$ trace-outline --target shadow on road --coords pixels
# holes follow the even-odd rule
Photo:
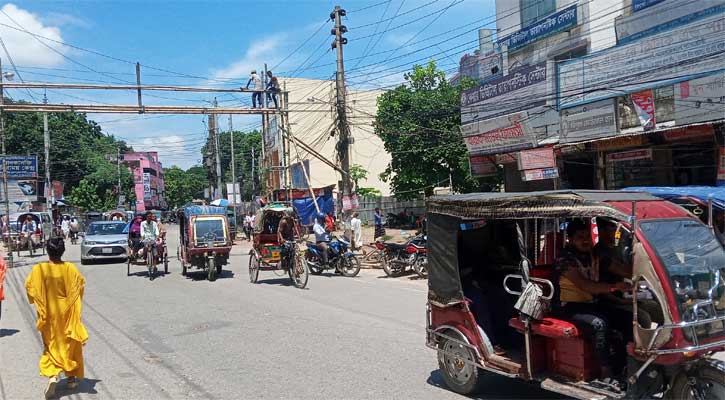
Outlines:
[[[11,336],[15,334],[20,332],[19,330],[15,329],[0,329],[0,338],[2,337]]]
[[[493,374],[488,374],[484,373],[483,379],[482,390],[478,393],[469,397],[473,399],[566,399],[566,397],[546,391],[533,384]],[[446,385],[440,370],[435,370],[430,373],[427,383],[432,386],[446,390],[450,390]]]
[[[85,378],[79,382],[78,388],[72,389],[68,389],[66,385],[67,385],[67,379],[59,382],[58,389],[55,399],[61,399],[66,397],[70,397],[79,394],[89,394],[94,395],[98,393],[95,387],[101,380]]]
[[[257,283],[260,284],[271,285],[292,286],[292,281],[287,276],[283,277],[270,279],[261,280],[263,279],[258,279]]]
[[[194,271],[187,271],[186,278],[193,281],[199,281],[208,280],[208,275],[207,271],[203,270],[196,270]],[[235,274],[230,270],[222,270],[221,274],[217,275],[217,279],[229,279],[234,278]]]

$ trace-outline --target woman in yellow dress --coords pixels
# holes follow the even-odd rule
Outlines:
[[[49,378],[45,393],[46,399],[54,396],[60,373],[64,372],[67,378],[67,388],[75,389],[84,375],[82,348],[89,337],[81,320],[82,299],[84,291],[85,280],[73,263],[62,261],[61,258],[65,250],[63,238],[55,237],[49,240],[47,246],[49,261],[35,265],[26,280],[26,289],[29,302],[35,305],[37,313],[36,327],[41,334],[44,345],[44,350],[39,362],[40,374]]]

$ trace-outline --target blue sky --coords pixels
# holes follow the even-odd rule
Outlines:
[[[494,22],[494,0],[379,0],[346,2],[322,1],[31,1],[3,3],[0,23],[116,58],[169,70],[174,74],[142,67],[143,83],[234,87],[246,83],[250,68],[262,69],[265,62],[281,75],[326,79],[334,75],[334,53],[329,51],[331,22],[324,23],[337,3],[349,12],[344,24],[349,28],[349,43],[345,48],[349,83],[361,87],[387,87],[401,81],[403,73],[416,62],[434,57],[445,70],[452,71],[461,55],[476,48],[476,28]],[[24,81],[119,83],[134,80],[134,66],[44,39],[39,40],[21,30],[0,25],[0,34]],[[199,150],[206,135],[203,116],[91,115],[101,124],[105,132],[124,138],[137,149],[157,150],[165,166],[177,165],[187,168],[200,160]],[[49,102],[134,104],[136,94],[123,92],[47,91]],[[158,92],[171,100],[146,97],[147,104],[206,105],[214,96]],[[219,100],[226,106],[250,105],[248,95],[220,95]],[[235,128],[252,128],[259,124],[260,117],[240,117],[234,119]],[[13,98],[33,101],[26,91],[8,90]],[[11,68],[4,52],[0,52],[4,71]],[[35,99],[42,99],[42,91],[34,91]],[[222,128],[227,128],[227,118],[222,118]]]

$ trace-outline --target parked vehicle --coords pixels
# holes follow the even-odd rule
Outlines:
[[[177,215],[180,235],[177,255],[182,265],[182,275],[186,276],[189,268],[197,268],[206,271],[208,281],[215,281],[221,275],[223,266],[227,264],[232,246],[225,207],[207,206],[194,206],[186,207],[178,211]]]
[[[350,251],[350,241],[345,238],[338,238],[333,236],[331,241],[328,245],[329,249],[328,262],[323,265],[320,250],[314,242],[307,242],[307,249],[305,253],[305,260],[310,272],[315,275],[320,275],[326,270],[339,271],[343,276],[350,277],[355,277],[359,273],[361,266],[360,262],[352,251]]]
[[[427,263],[428,265],[427,248],[426,246],[427,242],[427,235],[421,235],[418,240],[412,242],[411,244],[415,249],[417,255],[415,263],[413,266],[414,271],[417,273],[420,278],[427,278],[428,274],[428,270]]]
[[[281,205],[268,205],[260,210],[256,217],[257,225],[253,234],[253,247],[250,251],[249,270],[250,283],[257,283],[259,271],[282,271],[288,275],[295,286],[299,288],[306,288],[309,272],[303,257],[303,252],[299,250],[296,241],[279,242],[278,233],[278,225],[285,212],[290,213],[297,220],[294,208]]]
[[[376,241],[374,246],[383,251],[384,255],[382,262],[383,269],[387,276],[392,277],[397,277],[402,275],[408,270],[413,270],[417,271],[415,266],[419,264],[418,260],[420,254],[425,254],[425,239],[421,236],[414,236],[404,243],[400,243]]]
[[[124,230],[127,224],[122,221],[97,221],[90,223],[81,243],[81,264],[87,264],[94,261],[113,259],[120,259],[125,261],[128,255],[127,250],[128,241]]]
[[[724,363],[713,358],[711,354],[725,349],[725,253],[710,229],[690,213],[671,203],[642,192],[588,191],[554,191],[527,193],[499,193],[435,196],[428,200],[429,270],[429,288],[427,310],[427,346],[437,351],[440,371],[448,387],[459,393],[468,394],[480,389],[482,375],[488,372],[538,383],[544,389],[579,399],[651,398],[660,396],[676,399],[725,399]],[[632,323],[632,332],[611,330],[612,350],[621,355],[626,367],[612,371],[610,376],[604,376],[592,348],[592,339],[577,322],[546,310],[560,305],[561,286],[558,274],[552,267],[567,239],[564,226],[578,219],[589,221],[594,217],[598,225],[616,223],[613,252],[631,267],[632,290],[623,295]],[[597,307],[605,306],[609,300],[600,297]]]

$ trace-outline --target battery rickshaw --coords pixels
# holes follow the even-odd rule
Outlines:
[[[259,271],[280,271],[288,275],[295,287],[302,288],[306,287],[309,272],[303,258],[303,254],[298,248],[296,241],[288,241],[280,243],[278,235],[278,229],[279,223],[286,213],[294,218],[295,232],[299,232],[299,220],[293,208],[283,205],[272,204],[260,209],[256,217],[257,225],[253,234],[253,247],[249,253],[249,275],[251,283],[257,283]]]
[[[177,212],[180,236],[177,254],[182,266],[182,275],[186,276],[189,268],[196,268],[206,271],[208,281],[214,281],[221,274],[223,266],[227,264],[232,246],[232,241],[230,237],[230,230],[226,214],[226,208],[214,206],[195,206],[186,206]]]
[[[482,374],[491,373],[536,383],[545,389],[578,399],[663,398],[680,399],[725,399],[725,364],[711,356],[725,349],[725,253],[709,227],[681,207],[645,193],[604,191],[554,191],[550,192],[473,194],[431,197],[427,202],[429,287],[427,309],[427,346],[437,351],[439,366],[448,388],[465,395],[482,389]],[[617,294],[629,316],[618,333],[613,323],[608,333],[612,358],[623,362],[606,377],[593,350],[593,339],[578,322],[554,311],[565,283],[557,266],[568,241],[566,226],[575,222],[590,224],[592,236],[599,231],[594,225],[615,224],[611,252],[631,267],[630,289]],[[604,297],[592,306],[603,307],[611,300]]]

